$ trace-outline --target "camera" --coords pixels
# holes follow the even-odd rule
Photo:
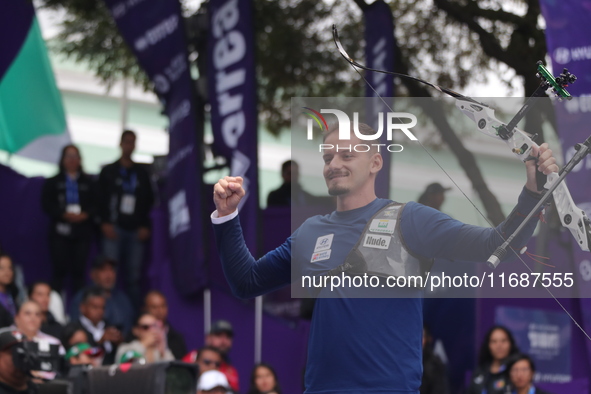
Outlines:
[[[38,371],[56,373],[61,370],[62,364],[62,358],[59,353],[60,346],[55,344],[50,344],[43,341],[36,342],[32,341],[23,341],[15,344],[12,348],[13,365],[19,370],[29,374],[33,371]]]

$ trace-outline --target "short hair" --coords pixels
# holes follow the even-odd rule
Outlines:
[[[30,299],[32,296],[36,287],[40,285],[44,285],[49,287],[51,293],[52,288],[50,284],[48,282],[41,280],[37,281],[36,281],[29,286],[28,293],[28,298]]]
[[[522,353],[519,353],[514,355],[510,358],[508,364],[507,369],[509,372],[514,365],[514,364],[520,361],[524,360],[528,362],[533,373],[534,372],[536,371],[535,364],[530,356],[526,354]]]
[[[281,171],[283,173],[293,164],[295,164],[297,167],[297,163],[292,160],[288,160],[283,163],[282,162]]]
[[[374,135],[377,133],[372,127],[367,124],[363,123],[358,123],[358,130],[360,134],[365,135]],[[334,132],[339,130],[339,124],[337,123],[331,123],[328,127],[328,128],[322,135],[323,139],[323,143],[325,141],[328,136]],[[353,124],[351,121],[351,131],[353,131]]]
[[[363,123],[358,123],[358,130],[360,134],[365,135],[375,135],[376,131],[372,127],[367,124]],[[334,132],[339,130],[339,123],[333,123],[328,126],[327,132],[326,130],[322,135],[323,141],[324,143],[330,134],[331,135]],[[379,153],[378,147],[369,144],[370,148],[367,152],[372,154]],[[351,122],[351,130],[353,133],[353,122]]]
[[[86,289],[85,289],[82,297],[81,304],[83,304],[87,303],[90,298],[97,297],[105,298],[105,294],[103,289],[97,286],[92,286]]]
[[[152,295],[156,295],[161,297],[165,299],[166,301],[167,297],[164,294],[164,293],[159,290],[154,289],[149,291],[148,292],[145,296],[144,299],[146,299],[150,296]]]
[[[198,349],[197,352],[196,361],[200,357],[203,351],[211,351],[216,353],[217,354],[223,359],[223,356],[220,350],[212,346],[207,345],[209,346],[204,346]]]
[[[137,138],[137,136],[135,132],[129,129],[124,129],[121,135],[121,142],[123,142],[123,139],[128,135],[130,135],[134,137],[135,138]]]

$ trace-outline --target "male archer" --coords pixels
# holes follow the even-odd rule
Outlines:
[[[499,234],[510,234],[540,199],[536,184],[536,170],[547,174],[558,171],[552,151],[544,144],[532,152],[539,160],[526,162],[527,182],[519,197],[517,205],[508,218],[495,229],[464,224],[432,208],[413,202],[401,204],[375,197],[375,179],[383,164],[382,156],[378,151],[360,152],[340,148],[322,150],[323,173],[329,194],[337,197],[337,210],[328,215],[311,217],[279,247],[256,261],[245,246],[238,217],[237,206],[245,194],[240,177],[224,177],[214,187],[214,201],[217,209],[212,215],[218,250],[225,274],[234,294],[241,298],[250,298],[270,292],[291,283],[292,263],[302,275],[318,276],[339,267],[359,245],[367,244],[365,252],[374,252],[369,248],[385,246],[359,241],[364,236],[385,236],[372,233],[372,218],[390,209],[396,223],[379,231],[387,231],[389,258],[409,270],[435,258],[465,261],[484,262],[503,241]],[[415,298],[347,298],[345,291],[340,298],[318,298],[312,319],[305,379],[306,393],[419,393],[422,372],[422,300],[418,290]],[[352,134],[351,140],[339,141],[338,128],[329,128],[324,137],[325,146],[351,146],[362,141]],[[532,221],[512,244],[515,249],[524,246],[537,225]],[[376,134],[368,125],[359,124],[359,131],[366,135]]]

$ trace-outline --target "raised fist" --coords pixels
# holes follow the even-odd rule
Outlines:
[[[245,191],[243,187],[243,177],[233,177],[227,176],[218,181],[214,186],[214,201],[219,217],[223,217],[232,213],[236,210],[240,201],[245,194]]]

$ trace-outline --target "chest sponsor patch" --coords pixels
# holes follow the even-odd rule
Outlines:
[[[364,247],[380,249],[388,249],[391,240],[390,236],[377,235],[373,234],[366,234],[363,244]]]
[[[369,229],[371,232],[387,234],[393,234],[395,229],[396,220],[392,219],[373,219],[370,225]]]
[[[330,249],[333,241],[334,234],[329,234],[320,237],[317,239],[315,247],[314,252],[319,252],[321,251]]]
[[[325,250],[320,252],[317,252],[313,253],[311,260],[311,262],[316,262],[330,259],[331,252],[330,248],[329,250]]]

